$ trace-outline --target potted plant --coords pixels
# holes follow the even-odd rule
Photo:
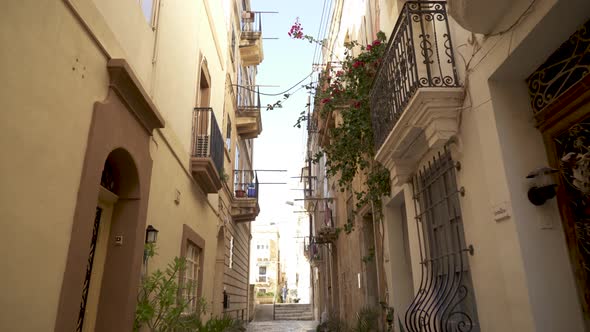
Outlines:
[[[235,197],[241,197],[239,198],[246,197],[246,191],[241,189],[236,189],[235,192]]]

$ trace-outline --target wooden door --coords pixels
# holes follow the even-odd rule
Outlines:
[[[590,75],[587,76],[543,110],[543,117],[540,122],[539,128],[542,132],[549,160],[550,166],[559,170],[557,179],[557,199],[568,249],[571,264],[575,278],[580,301],[586,323],[586,328],[590,329],[590,177]]]

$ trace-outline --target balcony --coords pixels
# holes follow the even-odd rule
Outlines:
[[[232,197],[231,212],[233,220],[237,223],[242,222],[251,222],[256,218],[260,211],[258,202],[259,184],[257,176],[255,171],[241,170],[236,170],[234,173],[234,196]]]
[[[260,97],[258,89],[256,92],[252,89],[241,87],[237,87],[237,116],[236,125],[238,134],[243,139],[250,139],[255,138],[262,132],[261,114]]]
[[[319,244],[334,243],[338,237],[339,231],[334,227],[329,226],[325,226],[321,228],[320,228],[315,238],[314,239],[315,243]]]
[[[193,113],[192,132],[192,152],[190,162],[190,169],[193,177],[201,188],[207,193],[216,193],[222,188],[222,183],[219,175],[223,168],[223,163],[224,149],[222,136],[214,114],[212,108],[195,108]]]
[[[406,182],[418,162],[428,151],[441,146],[457,133],[458,125],[458,113],[463,103],[464,91],[458,80],[447,16],[445,1],[406,1],[392,33],[381,65],[373,83],[370,97],[372,125],[374,133],[376,159],[390,169],[394,186]]]
[[[254,66],[258,65],[262,62],[264,57],[262,43],[261,12],[247,11],[242,12],[242,19],[239,49],[243,67],[244,66]]]

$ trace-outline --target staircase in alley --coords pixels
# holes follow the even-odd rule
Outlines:
[[[276,304],[274,310],[275,310],[274,319],[277,320],[313,320],[313,313],[311,304],[294,304],[289,303],[285,304]]]

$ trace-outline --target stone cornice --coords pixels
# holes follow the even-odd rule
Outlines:
[[[107,62],[107,67],[110,77],[110,81],[109,86],[119,97],[124,102],[128,108],[137,118],[150,135],[155,128],[163,128],[165,124],[164,120],[158,111],[156,107],[125,59],[112,59]]]

